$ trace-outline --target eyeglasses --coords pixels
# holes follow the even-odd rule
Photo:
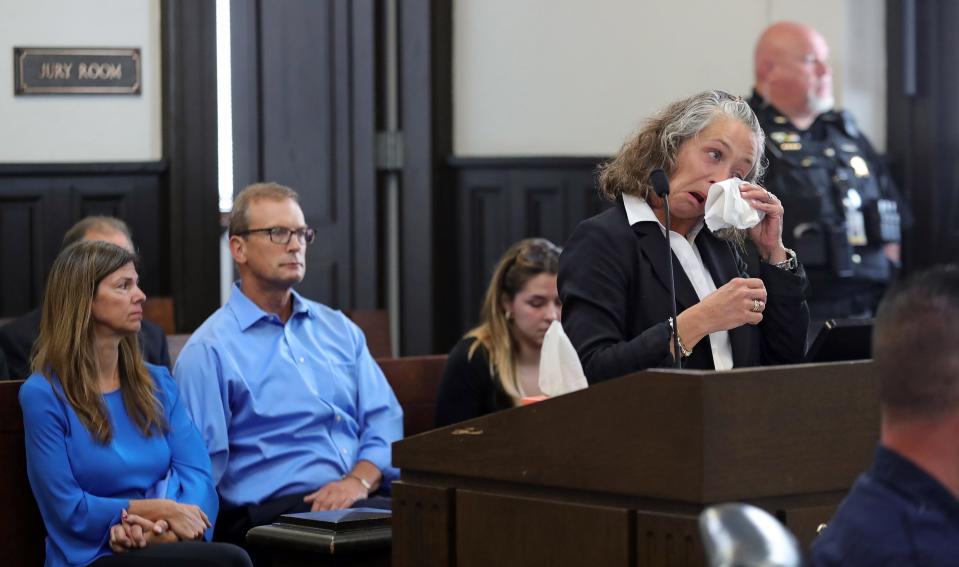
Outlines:
[[[243,236],[259,232],[268,233],[271,242],[284,245],[289,244],[294,233],[301,243],[309,244],[314,241],[316,234],[315,228],[306,227],[293,230],[285,227],[271,227],[269,228],[251,229],[234,233],[238,236]]]

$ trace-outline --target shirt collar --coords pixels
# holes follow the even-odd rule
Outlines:
[[[908,495],[909,499],[919,503],[940,509],[947,515],[955,520],[959,520],[959,500],[949,490],[922,468],[893,450],[880,444],[877,448],[874,461],[870,471],[872,476],[891,487]]]
[[[646,200],[636,196],[628,194],[623,194],[622,196],[628,222],[630,226],[634,225],[641,222],[654,222],[658,224],[664,236],[666,230],[653,211]],[[688,242],[692,243],[705,224],[702,218],[689,232],[685,237]]]
[[[243,332],[262,319],[270,319],[273,314],[265,312],[242,292],[239,279],[233,285],[232,291],[227,304],[234,313]],[[300,314],[305,314],[311,317],[317,317],[309,304],[295,290],[291,290],[293,304],[291,318]]]

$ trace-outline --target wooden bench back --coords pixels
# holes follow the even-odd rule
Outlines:
[[[404,411],[404,436],[410,436],[434,429],[435,411],[438,390],[447,355],[431,355],[410,357],[378,359],[377,361],[384,373]]]
[[[26,475],[24,436],[22,415],[17,396],[22,381],[0,381],[0,500],[5,508],[0,517],[0,563],[7,565],[17,565],[30,566],[43,564],[45,528]]]
[[[388,310],[368,310],[356,309],[354,310],[344,310],[344,314],[354,322],[364,333],[369,351],[374,358],[389,358],[394,356],[391,342],[390,319]]]
[[[165,333],[169,335],[176,332],[174,306],[172,297],[164,296],[151,296],[147,300],[143,307],[144,311],[143,314],[144,318],[157,324]]]

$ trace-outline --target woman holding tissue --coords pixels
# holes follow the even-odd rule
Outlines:
[[[137,342],[145,297],[139,287],[134,253],[104,241],[77,242],[62,251],[51,268],[43,302],[40,333],[34,349],[33,374],[20,389],[19,398],[23,413],[28,477],[47,530],[46,566],[76,565],[226,565],[247,566],[251,563],[243,550],[232,545],[194,542],[210,534],[218,506],[207,451],[179,399],[178,390],[166,368],[144,363]]]
[[[561,250],[550,241],[540,238],[521,240],[509,248],[496,266],[482,305],[479,325],[468,332],[449,354],[439,389],[436,413],[436,426],[444,426],[518,405],[522,397],[541,395],[538,384],[540,353],[544,337],[552,322],[560,318],[561,308],[556,283]]]
[[[808,283],[794,252],[782,246],[783,207],[777,198],[755,183],[763,171],[764,134],[746,100],[720,91],[707,91],[672,104],[655,116],[600,170],[600,193],[615,206],[579,224],[568,242],[561,259],[558,283],[563,306],[563,327],[578,352],[588,381],[593,383],[653,367],[671,367],[679,355],[685,368],[722,370],[737,367],[801,362],[804,352],[808,313],[803,296]],[[748,207],[726,206],[729,225],[744,227],[760,258],[758,274],[747,274],[741,246],[745,239],[737,229],[717,231],[722,239],[704,226],[707,196],[725,189],[724,199],[744,200]],[[669,177],[670,236],[676,295],[676,321],[671,319],[664,202],[651,190],[650,173],[659,168]],[[678,335],[681,352],[673,353],[673,334]]]

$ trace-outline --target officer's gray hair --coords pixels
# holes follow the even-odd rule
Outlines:
[[[752,168],[745,176],[745,181],[756,182],[765,171],[766,163],[764,152],[765,136],[756,116],[745,99],[719,90],[705,91],[671,104],[648,120],[640,131],[623,145],[618,154],[610,161],[602,165],[599,172],[599,191],[601,196],[611,201],[615,200],[622,194],[630,194],[645,199],[651,188],[648,179],[651,172],[656,169],[663,169],[669,175],[675,170],[679,150],[686,141],[696,136],[718,118],[724,116],[738,120],[749,128],[754,137],[755,145]]]

